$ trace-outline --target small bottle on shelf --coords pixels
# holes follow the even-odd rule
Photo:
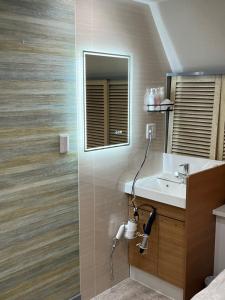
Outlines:
[[[156,89],[152,88],[151,87],[148,99],[149,110],[152,111],[156,110],[155,109],[155,90]]]
[[[160,88],[156,88],[155,91],[155,105],[158,106],[159,106],[161,101],[160,94]]]
[[[160,87],[159,89],[160,103],[165,99],[165,88],[164,87]]]
[[[160,101],[159,88],[154,88],[154,111],[158,111],[160,110],[160,106],[158,105],[160,105]]]
[[[149,99],[150,89],[148,88],[146,88],[146,90],[144,98],[144,110],[147,111],[148,111],[148,103]]]

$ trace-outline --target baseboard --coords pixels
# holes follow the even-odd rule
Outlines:
[[[183,300],[183,289],[177,287],[157,277],[152,275],[132,266],[130,266],[130,278],[164,295],[174,300]]]
[[[81,294],[77,295],[73,297],[70,299],[68,300],[81,300],[81,295],[79,295]]]

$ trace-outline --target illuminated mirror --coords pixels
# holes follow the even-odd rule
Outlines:
[[[109,147],[125,145],[129,144],[129,57],[127,56],[116,55],[88,52],[84,52],[84,74],[85,108],[85,150],[90,150]]]

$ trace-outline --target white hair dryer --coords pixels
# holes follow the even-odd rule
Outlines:
[[[130,219],[127,224],[123,224],[120,226],[118,231],[115,237],[115,238],[118,242],[121,238],[129,239],[128,240],[136,238],[137,226],[137,225],[136,221]]]

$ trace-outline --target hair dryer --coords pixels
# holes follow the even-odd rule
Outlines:
[[[140,253],[143,254],[144,252],[148,247],[148,238],[151,232],[151,229],[155,219],[156,215],[156,208],[152,208],[152,210],[149,216],[149,218],[147,222],[147,225],[144,224],[143,229],[144,229],[144,233],[142,242],[137,245],[140,249]]]
[[[128,220],[128,222],[127,224],[123,224],[120,226],[118,231],[115,237],[116,240],[120,240],[123,237],[129,240],[132,239],[134,239],[136,236],[137,227],[137,223],[136,222],[132,220]]]

